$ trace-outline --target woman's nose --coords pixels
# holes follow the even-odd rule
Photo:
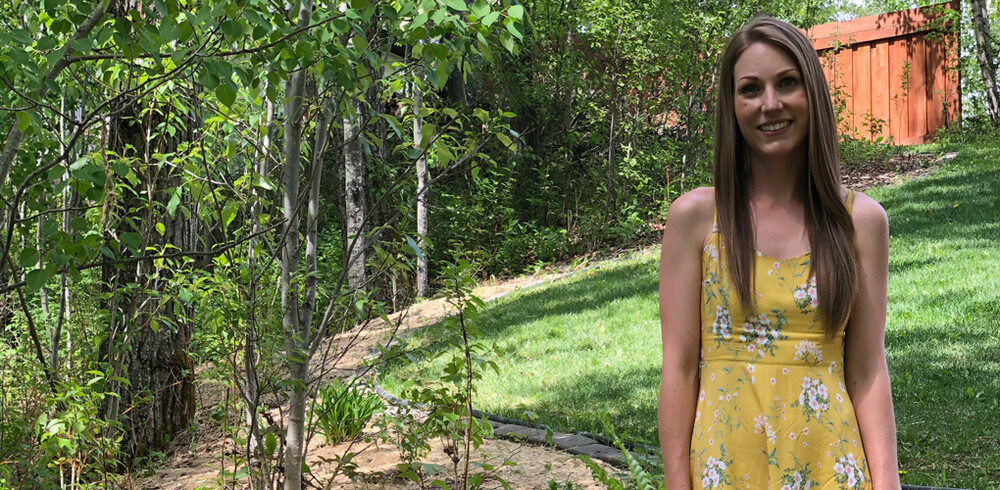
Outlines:
[[[769,87],[764,89],[762,110],[765,112],[770,112],[779,110],[783,107],[779,96],[773,87]]]

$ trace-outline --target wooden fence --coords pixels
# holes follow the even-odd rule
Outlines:
[[[957,0],[941,4],[815,26],[805,32],[820,55],[835,104],[841,107],[841,132],[859,138],[875,139],[881,137],[902,145],[929,142],[938,129],[957,122],[960,115],[960,80],[957,68],[959,49],[957,30],[950,29],[953,21],[942,13],[947,10],[957,11],[961,2]]]

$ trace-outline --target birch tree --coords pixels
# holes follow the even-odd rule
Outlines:
[[[971,0],[972,16],[972,22],[975,39],[977,59],[984,83],[987,112],[994,126],[1000,125],[1000,90],[997,85],[994,41],[989,21],[988,0]]]

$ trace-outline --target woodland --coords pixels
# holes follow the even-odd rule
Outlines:
[[[78,0],[11,1],[0,4],[0,216],[0,488],[122,488],[160,460],[172,441],[195,424],[197,376],[211,376],[236,395],[220,414],[239,460],[220,479],[222,487],[295,489],[326,484],[311,477],[304,457],[313,434],[336,440],[329,418],[366,397],[316,372],[339,358],[326,339],[386,323],[420,300],[439,296],[454,306],[451,341],[463,347],[435,383],[409,387],[410,401],[433,408],[422,422],[405,413],[383,417],[388,442],[400,446],[400,477],[428,485],[435,470],[420,463],[429,439],[445,437],[467,466],[443,486],[478,488],[485,478],[468,467],[469,448],[482,441],[482,423],[469,416],[478,373],[492,366],[473,320],[482,302],[470,293],[476,283],[656,243],[670,200],[691,188],[710,184],[715,64],[727,35],[760,11],[802,26],[915,6],[903,1],[777,0],[523,0]],[[980,0],[962,4],[963,125],[953,135],[993,133],[1000,109],[995,83],[996,43],[989,24],[996,11]],[[844,158],[876,155],[884,143],[856,142],[847,135]],[[381,344],[375,358],[406,357],[406,341]],[[342,474],[352,467],[349,454],[333,465]]]

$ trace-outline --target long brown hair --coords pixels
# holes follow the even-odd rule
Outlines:
[[[802,77],[808,101],[809,121],[803,195],[805,220],[810,246],[810,273],[816,277],[819,315],[829,338],[833,338],[849,317],[858,285],[858,262],[853,222],[841,195],[841,180],[835,115],[826,81],[817,55],[808,39],[791,25],[767,16],[757,16],[732,36],[720,61],[714,156],[714,181],[719,230],[726,246],[727,270],[732,284],[744,308],[752,307],[751,294],[755,263],[755,239],[747,185],[750,174],[749,150],[737,124],[734,108],[734,65],[744,50],[753,43],[764,43],[783,51],[794,60]]]

